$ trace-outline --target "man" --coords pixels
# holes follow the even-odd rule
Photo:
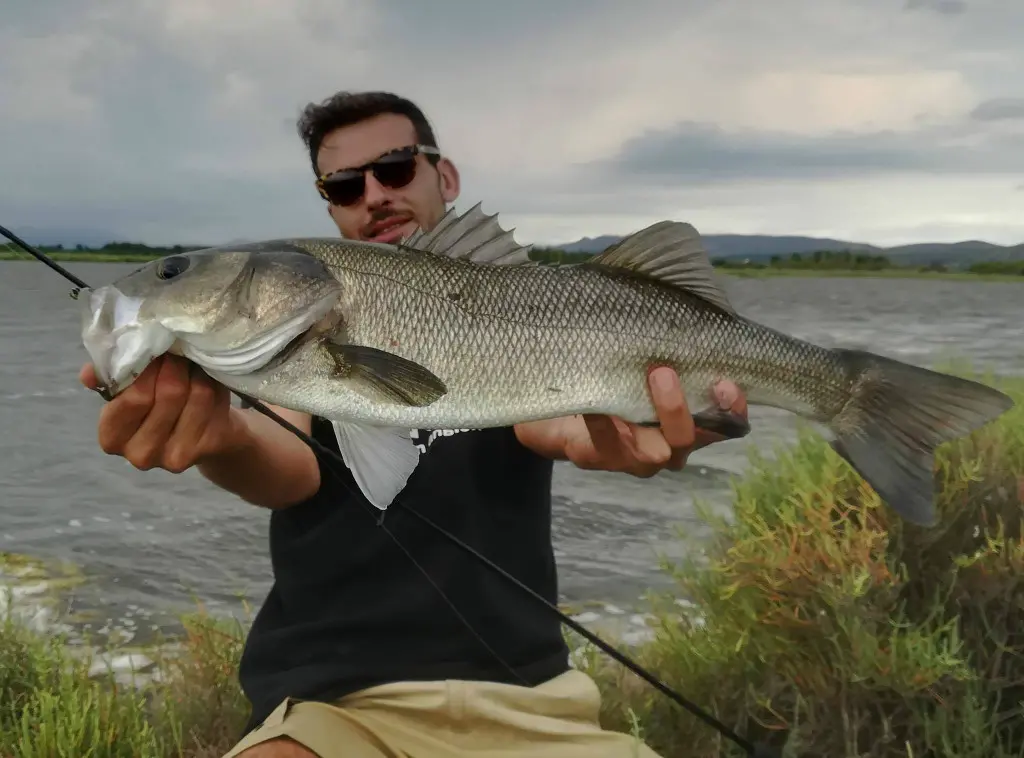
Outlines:
[[[142,469],[157,467],[178,473],[194,465],[209,481],[270,512],[270,546],[275,582],[248,635],[239,679],[254,708],[246,736],[228,755],[240,758],[503,755],[610,757],[653,754],[628,735],[602,731],[597,722],[599,699],[595,683],[570,667],[559,620],[512,585],[495,576],[404,512],[403,506],[423,512],[554,603],[558,598],[551,532],[551,461],[565,459],[583,468],[625,472],[642,477],[683,466],[689,453],[716,439],[695,429],[676,374],[666,367],[651,371],[650,383],[661,429],[632,426],[616,419],[573,417],[463,433],[413,432],[422,452],[421,463],[381,527],[367,510],[347,470],[332,471],[296,436],[255,411],[231,407],[228,391],[185,362],[167,356],[150,366],[129,389],[102,409],[99,422],[100,446]],[[329,214],[345,238],[394,242],[420,226],[431,229],[460,194],[459,172],[441,152],[427,119],[413,103],[389,93],[340,94],[306,108],[298,125]],[[327,422],[274,406],[277,413],[335,450],[337,446]],[[715,390],[721,406],[745,416],[746,406],[735,386],[724,384]],[[84,367],[81,381],[95,387],[93,369]]]

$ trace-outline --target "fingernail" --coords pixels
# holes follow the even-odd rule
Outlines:
[[[730,410],[738,398],[736,393],[732,387],[728,385],[721,385],[715,389],[719,404],[721,410]]]
[[[657,370],[652,373],[652,378],[655,388],[661,392],[669,393],[675,391],[676,387],[676,381],[671,371],[665,370]]]

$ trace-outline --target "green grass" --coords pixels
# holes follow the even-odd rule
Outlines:
[[[1019,407],[974,436],[941,449],[936,471],[943,525],[928,531],[899,522],[817,435],[808,432],[772,460],[755,456],[752,470],[735,484],[735,512],[730,522],[705,514],[715,535],[693,559],[665,566],[677,584],[674,593],[652,597],[655,638],[635,649],[638,659],[674,687],[742,733],[777,744],[788,737],[786,758],[836,757],[905,758],[1006,758],[1024,756],[1024,509],[1024,381],[984,379],[1012,393]],[[183,620],[187,631],[178,654],[163,656],[157,664],[163,678],[139,691],[87,677],[88,661],[76,661],[59,639],[37,636],[9,623],[0,627],[0,758],[83,755],[75,746],[92,745],[91,758],[130,756],[212,758],[230,746],[248,714],[235,678],[245,626],[212,618],[201,611]],[[595,677],[603,693],[602,719],[608,727],[641,737],[665,758],[740,756],[713,731],[604,656],[584,646],[579,651],[581,666]],[[702,613],[685,612],[674,600],[688,597]]]
[[[105,262],[110,263],[133,262],[146,262],[161,256],[144,253],[106,253],[98,251],[90,252],[46,252],[47,256],[53,260],[60,262]],[[35,260],[35,258],[25,253],[5,251],[0,251],[0,261],[6,261]]]
[[[169,255],[187,252],[202,247],[192,245],[154,246],[137,243],[120,241],[108,243],[98,248],[89,248],[82,246],[77,246],[73,249],[60,246],[43,246],[40,250],[53,260],[63,262],[145,262]],[[0,243],[0,261],[6,260],[11,261],[34,260],[33,256],[28,255],[10,243]]]

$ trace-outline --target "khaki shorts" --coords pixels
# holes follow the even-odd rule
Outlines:
[[[323,758],[460,758],[464,756],[556,758],[659,758],[653,751],[632,735],[602,730],[598,722],[600,695],[596,684],[582,672],[572,670],[533,688],[498,683],[462,681],[406,682],[377,686],[345,697],[330,704],[289,699],[223,757],[232,758],[249,748],[276,737],[288,736]]]

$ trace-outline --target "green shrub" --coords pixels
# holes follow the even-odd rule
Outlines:
[[[248,705],[239,688],[236,675],[243,636],[243,627],[200,613],[184,618],[186,633],[177,650],[168,655],[156,655],[159,677],[151,683],[142,681],[119,685],[112,674],[88,677],[94,657],[74,656],[62,638],[42,636],[10,621],[0,624],[0,758],[216,758],[236,741],[248,715]]]
[[[1019,406],[971,437],[941,448],[936,474],[942,520],[939,528],[921,529],[900,521],[818,435],[803,433],[797,445],[771,461],[756,455],[752,471],[735,485],[735,509],[731,520],[705,516],[714,526],[714,538],[688,560],[667,566],[677,585],[671,597],[655,597],[655,638],[637,651],[641,662],[738,732],[778,746],[788,739],[786,756],[828,756],[1005,758],[1024,755],[1024,543],[1022,537],[1024,454],[1024,382],[987,380],[1012,394]],[[603,718],[610,727],[630,732],[636,713],[649,744],[665,756],[730,756],[742,754],[715,732],[606,658],[589,656],[587,670],[598,679],[604,693]],[[681,595],[701,611],[682,611],[673,601]]]
[[[58,638],[50,638],[30,632],[9,620],[0,625],[0,756],[7,758],[58,758],[93,755],[114,758],[132,758],[163,755],[154,727],[148,721],[143,697],[129,688],[119,688],[113,681],[91,680],[88,676],[90,659],[73,657]],[[91,747],[92,753],[83,750],[82,746]]]

